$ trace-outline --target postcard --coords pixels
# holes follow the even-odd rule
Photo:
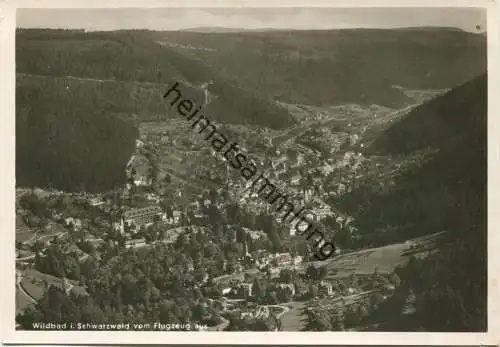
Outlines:
[[[493,345],[499,343],[498,259],[493,258],[500,244],[494,231],[498,225],[498,121],[492,116],[498,112],[498,3],[490,1],[402,1],[300,2],[299,1],[147,1],[105,2],[7,1],[1,2],[2,124],[5,163],[2,175],[3,283],[2,336],[4,343],[157,344],[332,344]]]

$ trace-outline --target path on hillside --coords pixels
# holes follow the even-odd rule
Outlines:
[[[304,331],[306,327],[307,323],[307,315],[305,314],[306,302],[290,302],[286,304],[288,308],[288,310],[282,313],[280,317],[281,323],[281,331]]]
[[[291,309],[283,304],[278,304],[276,305],[265,305],[269,308],[273,308],[274,307],[283,309],[283,311],[279,313],[276,317],[278,319],[279,319],[287,312]]]
[[[21,272],[17,271],[16,272],[16,286],[20,291],[22,294],[29,298],[32,303],[36,303],[38,301],[30,295],[24,288],[21,283],[23,278],[24,278]]]
[[[19,258],[14,259],[17,261],[22,261],[29,260],[35,258],[35,255],[33,254],[31,255]]]
[[[166,87],[169,85],[164,83],[143,81],[129,80],[103,79],[94,78],[86,77],[81,77],[68,75],[64,76],[50,75],[32,74],[20,73],[16,73],[17,76],[26,77],[48,77],[56,79],[66,79],[82,81],[98,82],[102,83],[106,82],[117,83],[134,83],[146,85]],[[181,82],[187,84],[185,85],[191,86],[189,83]]]
[[[31,189],[27,188],[16,188],[16,199],[19,199],[31,192]]]

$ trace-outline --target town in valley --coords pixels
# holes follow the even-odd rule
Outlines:
[[[469,31],[452,28],[421,28],[314,30],[231,30],[198,28],[172,31],[17,28],[16,37],[16,185],[15,209],[16,289],[16,330],[35,330],[40,323],[63,324],[93,330],[92,324],[128,324],[129,329],[151,331],[486,331],[486,33],[474,27]],[[177,79],[210,117],[297,206],[305,206],[311,219],[325,227],[325,240],[334,240],[335,252],[327,259],[317,260],[314,242],[299,234],[297,222],[288,223],[211,145],[162,99],[164,92]]]

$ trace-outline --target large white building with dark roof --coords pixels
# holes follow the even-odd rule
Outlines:
[[[155,205],[142,208],[137,208],[129,210],[124,212],[122,216],[123,224],[130,225],[128,226],[134,225],[137,227],[146,226],[146,227],[152,224],[156,221],[160,221],[165,219],[165,215],[160,207],[160,206]]]

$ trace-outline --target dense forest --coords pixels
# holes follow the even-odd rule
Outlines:
[[[402,276],[416,292],[419,318],[415,323],[427,330],[436,331],[484,331],[486,327],[486,266],[487,262],[486,235],[486,181],[486,116],[487,78],[483,75],[419,107],[393,125],[375,141],[367,153],[391,155],[393,159],[402,162],[402,171],[393,186],[380,189],[368,184],[357,188],[342,201],[342,207],[356,216],[364,244],[374,246],[447,230],[447,236],[438,242],[439,252],[424,260],[414,260],[408,266]]]
[[[385,130],[364,153],[369,156],[389,156],[394,162],[398,162],[400,169],[393,185],[387,185],[381,188],[368,180],[364,183],[358,182],[358,187],[350,194],[346,195],[340,203],[345,210],[357,216],[357,221],[361,230],[377,230],[381,233],[372,233],[379,242],[387,242],[383,238],[401,234],[400,230],[405,230],[403,237],[411,237],[444,230],[461,229],[485,218],[486,186],[486,77],[482,76],[418,107]]]
[[[168,86],[177,81],[184,82],[194,101],[200,104],[203,99],[197,85],[211,80],[215,83],[210,86],[210,92],[216,96],[206,113],[212,118],[231,123],[252,124],[275,128],[285,127],[295,122],[286,110],[278,106],[264,94],[252,92],[250,88],[243,88],[236,86],[218,73],[217,69],[210,68],[202,62],[174,51],[155,42],[147,32],[139,31],[96,32],[84,33],[56,30],[37,30],[26,29],[17,31],[16,40],[16,71],[21,74],[66,77],[70,76],[87,79],[87,89],[93,89],[97,80],[116,81],[119,85],[119,92],[106,94],[110,101],[124,116],[145,121],[158,119],[165,114],[164,100],[160,97],[166,91]],[[98,99],[103,99],[96,91],[94,95],[86,96]],[[78,94],[72,98],[81,98]],[[146,97],[143,101],[140,96]]]
[[[177,80],[184,81],[183,92],[194,101],[202,103],[201,91],[190,84],[213,79],[215,83],[212,88],[217,97],[206,112],[211,118],[229,122],[250,123],[273,127],[284,127],[293,120],[288,113],[260,95],[245,91],[226,82],[212,71],[199,62],[163,47],[140,32],[89,33],[67,30],[18,30],[16,38],[16,59],[17,79],[16,98],[17,112],[16,117],[17,185],[52,187],[69,191],[79,190],[100,191],[112,188],[123,183],[125,165],[132,152],[138,132],[134,127],[141,121],[159,120],[179,116],[166,106],[162,96],[170,84]]]
[[[162,44],[199,59],[223,73],[241,87],[259,91],[282,101],[315,105],[330,105],[350,103],[365,105],[375,104],[399,108],[412,102],[397,86],[409,89],[438,89],[455,87],[483,73],[486,68],[486,39],[483,35],[440,28],[409,30],[405,29],[391,30],[363,29],[220,33],[170,32],[150,33]]]
[[[59,93],[53,86],[52,81],[41,80],[41,82],[18,85],[16,89],[16,184],[22,186],[50,187],[70,191],[80,190],[99,191],[111,189],[124,183],[125,177],[124,168],[134,149],[138,131],[133,125],[110,115],[100,109],[95,108],[91,99],[69,97],[71,92]]]

